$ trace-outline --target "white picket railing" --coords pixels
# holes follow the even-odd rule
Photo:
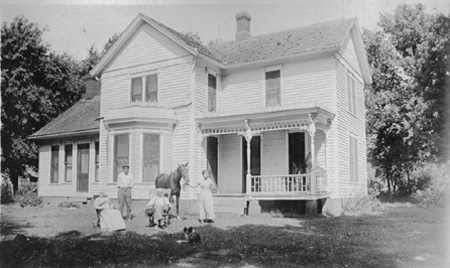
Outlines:
[[[291,174],[289,175],[251,175],[249,184],[247,187],[250,193],[302,193],[306,193],[311,192],[311,174]]]

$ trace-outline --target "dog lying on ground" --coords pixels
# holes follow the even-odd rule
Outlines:
[[[201,242],[201,238],[199,234],[192,228],[194,227],[188,227],[190,228],[185,227],[183,230],[184,234],[184,240],[179,240],[176,242],[181,243],[197,243]]]

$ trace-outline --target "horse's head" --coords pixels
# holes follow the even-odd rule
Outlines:
[[[183,177],[186,182],[189,182],[190,181],[189,176],[188,161],[187,163],[183,165],[184,164],[178,164],[178,171],[180,175],[181,173],[181,177]]]

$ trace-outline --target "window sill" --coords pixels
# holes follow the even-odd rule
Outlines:
[[[73,185],[73,182],[64,182],[62,183],[60,184],[62,185]]]

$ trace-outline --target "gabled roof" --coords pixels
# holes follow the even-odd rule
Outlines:
[[[98,95],[93,98],[88,100],[83,99],[79,101],[74,105],[28,138],[33,139],[44,139],[64,137],[94,134],[99,134],[99,123],[98,119],[100,115],[100,96]]]
[[[363,75],[364,83],[371,83],[371,76],[356,18],[346,19],[342,19],[310,25],[274,33],[258,36],[254,36],[242,41],[232,41],[219,43],[206,47],[195,40],[184,35],[142,14],[139,14],[125,30],[106,54],[90,73],[94,76],[99,75],[114,56],[118,52],[128,39],[143,23],[147,23],[163,34],[194,55],[199,56],[209,61],[218,67],[224,69],[228,69],[241,66],[247,64],[268,61],[316,53],[332,51],[338,51],[346,41],[349,35],[353,38],[358,59]]]
[[[100,74],[117,52],[121,49],[128,39],[143,23],[147,23],[185,49],[194,55],[198,55],[198,53],[204,56],[209,58],[214,61],[219,62],[220,60],[204,46],[192,38],[187,37],[184,35],[161,23],[156,21],[149,17],[139,13],[137,16],[123,32],[118,39],[103,57],[100,61],[94,68],[91,72],[91,76],[96,76]]]
[[[298,54],[308,52],[332,49],[339,49],[347,36],[354,22],[354,19],[342,19],[338,20],[315,24],[264,35],[251,37],[243,41],[232,41],[215,44],[207,47],[219,57],[224,65],[234,65]]]

